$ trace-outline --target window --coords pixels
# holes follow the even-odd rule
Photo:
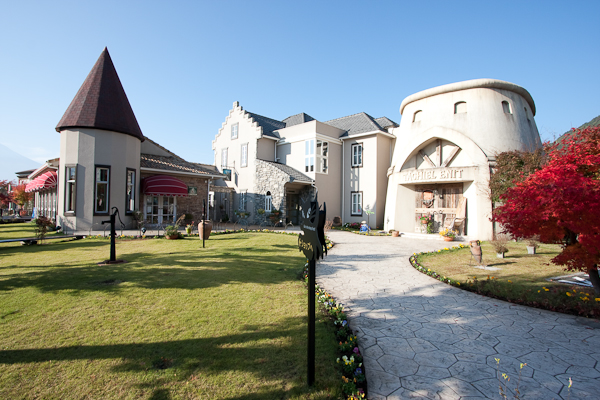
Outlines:
[[[502,106],[504,113],[508,114],[512,114],[511,108],[509,103],[506,101],[502,101]]]
[[[246,211],[247,195],[247,193],[240,193],[239,202],[239,210],[242,211]]]
[[[110,167],[106,166],[96,166],[95,171],[95,193],[94,214],[109,214],[109,189]]]
[[[454,106],[454,114],[466,113],[467,111],[467,103],[465,102],[456,102]]]
[[[126,185],[126,205],[125,209],[127,214],[131,214],[135,210],[136,192],[135,194],[136,186],[136,171],[128,168],[127,170]]]
[[[328,142],[317,140],[316,143],[316,154],[317,168],[317,172],[326,174],[328,167]]]
[[[313,172],[314,170],[314,151],[315,141],[314,139],[310,139],[305,141],[305,172]]]
[[[358,143],[360,144],[353,144],[351,147],[351,166],[354,167],[361,167],[363,162],[363,155],[362,157],[363,149],[362,144]]]
[[[422,111],[420,110],[419,110],[415,112],[413,116],[413,122],[419,122],[421,119],[422,115]]]
[[[528,121],[530,121],[529,114],[527,108],[528,107],[524,107],[525,114],[527,118]]]
[[[354,216],[362,216],[362,192],[352,192],[351,195],[351,199],[352,203],[351,208],[351,215]]]
[[[222,148],[221,165],[223,167],[227,167],[228,150],[229,149],[225,148],[223,150]]]
[[[231,125],[231,139],[237,139],[238,137],[238,133],[239,125],[238,123]]]
[[[272,210],[272,198],[270,190],[269,192],[268,190],[265,199],[265,212],[266,212],[270,213]]]
[[[210,193],[209,191],[209,196],[208,201],[209,205],[209,209],[214,207],[215,193],[211,191]]]
[[[65,179],[66,183],[65,188],[65,213],[70,213],[74,215],[76,210],[76,176],[77,166],[65,166]]]
[[[241,167],[247,167],[248,161],[248,144],[246,143],[241,146],[241,163],[240,161]]]

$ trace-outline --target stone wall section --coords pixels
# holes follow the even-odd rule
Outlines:
[[[281,210],[280,219],[286,221],[286,195],[285,184],[292,182],[292,178],[287,174],[273,167],[267,162],[256,158],[256,182],[254,190],[254,208],[253,213],[256,223],[262,222],[267,214],[262,216],[258,214],[257,210],[265,207],[265,201],[267,192],[271,191],[272,203],[273,209]]]

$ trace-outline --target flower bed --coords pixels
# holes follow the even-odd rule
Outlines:
[[[457,251],[468,246],[461,244],[451,248],[447,247],[441,250],[429,252],[414,253],[409,259],[412,266],[419,271],[440,281],[481,295],[517,304],[569,314],[593,318],[598,318],[600,314],[600,297],[596,297],[592,289],[583,287],[555,286],[549,287],[541,286],[523,289],[519,283],[509,279],[499,279],[491,275],[480,279],[476,276],[470,276],[462,282],[437,273],[419,263],[419,255],[432,254]]]
[[[348,400],[356,400],[366,398],[367,383],[363,363],[363,358],[358,347],[358,339],[352,332],[348,324],[347,317],[343,309],[343,305],[337,302],[328,292],[316,285],[315,290],[316,299],[321,305],[323,311],[329,315],[336,329],[336,339],[338,343],[339,356],[336,361],[340,369],[342,384],[342,391]],[[303,276],[306,283],[308,283],[308,261],[305,265]],[[328,249],[332,248],[334,243],[328,242]]]

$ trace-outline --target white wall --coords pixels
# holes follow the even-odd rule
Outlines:
[[[488,195],[487,187],[490,175],[490,162],[500,152],[512,150],[533,150],[542,145],[533,116],[533,101],[524,89],[506,82],[489,80],[477,80],[448,85],[413,94],[403,101],[401,109],[403,116],[399,128],[393,130],[397,137],[392,163],[393,171],[389,176],[386,203],[386,229],[397,229],[403,231],[414,231],[414,184],[433,184],[443,182],[463,181],[463,196],[467,198],[468,234],[484,240],[492,237],[491,212],[491,202]],[[441,154],[449,154],[456,145],[461,150],[445,169],[435,159],[437,143],[441,143]],[[462,178],[443,179],[449,170],[465,170]],[[466,102],[466,113],[454,114],[456,102]],[[429,165],[418,153],[420,149],[434,160],[434,166]],[[502,104],[503,100],[509,103],[512,113],[505,113]],[[420,111],[420,120],[413,122],[416,111]]]
[[[108,215],[94,216],[94,199],[95,169],[96,165],[110,166],[109,191],[109,212],[112,207],[118,207],[121,219],[126,224],[131,224],[132,220],[130,216],[125,215],[126,183],[126,168],[136,170],[136,192],[138,200],[140,195],[140,157],[141,141],[133,136],[115,132],[95,129],[82,128],[77,130],[65,130],[61,132],[59,179],[59,191],[58,214],[61,225],[77,230],[102,229],[101,222],[107,219]],[[77,164],[76,197],[76,209],[75,216],[65,216],[65,165]]]

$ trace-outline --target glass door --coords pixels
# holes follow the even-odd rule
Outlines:
[[[164,196],[154,196],[146,195],[145,200],[144,217],[147,222],[152,225],[165,224],[170,224],[175,222],[176,210],[176,197]]]

